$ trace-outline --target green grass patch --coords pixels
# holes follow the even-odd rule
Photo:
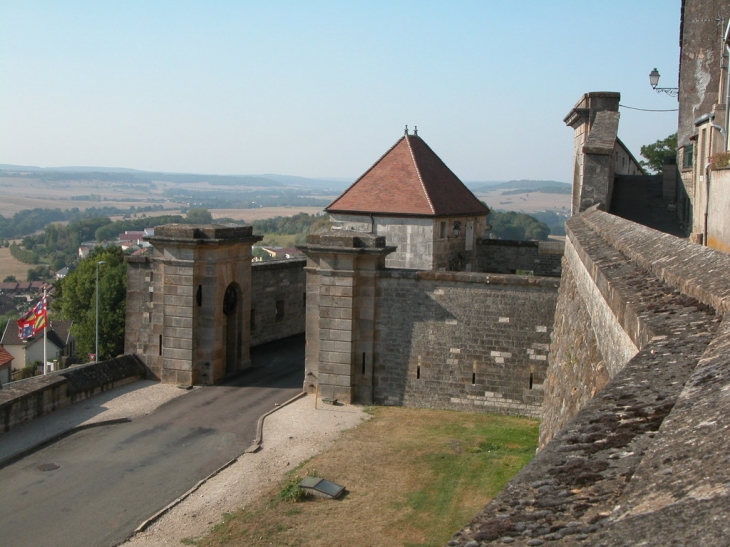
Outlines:
[[[534,454],[537,446],[538,422],[533,419],[441,411],[387,407],[368,407],[371,419],[346,433],[329,449],[289,473],[279,486],[266,497],[240,511],[215,528],[199,545],[208,546],[260,544],[278,546],[329,546],[336,537],[338,543],[363,547],[388,545],[412,547],[439,547],[445,544],[455,532],[471,520],[482,508]],[[337,500],[327,500],[315,497],[297,504],[300,477],[306,475],[324,477],[346,487],[346,495]]]

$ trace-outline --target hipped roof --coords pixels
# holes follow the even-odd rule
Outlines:
[[[331,213],[356,213],[425,216],[487,215],[489,211],[419,136],[407,134],[400,139],[367,171],[340,196],[325,209]]]

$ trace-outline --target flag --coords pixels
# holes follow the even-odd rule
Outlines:
[[[45,295],[26,315],[18,319],[19,338],[26,339],[39,333],[47,326],[47,298]]]
[[[33,322],[26,322],[18,319],[19,334],[18,335],[20,339],[25,339],[29,338],[33,336]]]
[[[35,314],[35,318],[33,330],[34,335],[42,331],[46,327],[47,323],[47,298],[45,295],[39,302],[36,306],[34,310]]]

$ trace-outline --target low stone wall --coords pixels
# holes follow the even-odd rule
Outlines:
[[[306,259],[295,260],[282,260],[256,263],[252,263],[251,316],[251,346],[253,346],[305,332],[306,306],[306,275],[304,271]]]
[[[132,355],[127,355],[102,362],[75,366],[48,374],[6,384],[0,391],[0,420],[2,420],[2,433],[44,415],[112,388],[144,378],[147,374],[147,369],[137,357]]]
[[[386,270],[378,273],[376,306],[374,377],[374,403],[386,405],[396,405],[538,416],[543,397],[543,387],[559,280],[529,276],[423,271]]]
[[[564,250],[564,241],[522,241],[500,240],[481,240],[477,246],[477,269],[481,272],[515,274],[518,270],[528,272],[538,276],[560,277],[562,269],[561,260]]]
[[[730,501],[727,423],[730,419],[730,318],[724,315],[730,307],[730,256],[655,231],[594,209],[569,220],[567,227],[569,241],[556,317],[555,342],[551,349],[540,452],[471,523],[455,535],[449,546],[520,545],[599,545],[604,546],[725,545],[730,529],[726,514]],[[637,351],[628,358],[624,348],[606,342],[618,324]],[[590,291],[585,278],[591,279],[595,289]],[[610,321],[606,309],[615,317]]]

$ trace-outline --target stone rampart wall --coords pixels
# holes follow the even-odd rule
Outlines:
[[[306,283],[304,268],[306,264],[306,259],[263,262],[252,264],[251,317],[251,346],[257,345],[305,332],[306,301],[305,297]]]
[[[568,221],[568,240],[546,386],[540,452],[475,519],[449,542],[449,546],[483,545],[600,545],[604,547],[723,544],[730,533],[730,524],[725,517],[730,498],[727,424],[730,419],[730,322],[724,314],[730,306],[730,256],[592,209]],[[615,342],[618,325],[637,350],[633,357],[628,343]]]
[[[542,386],[547,365],[547,357],[559,282],[555,279],[523,276],[444,272],[409,272],[401,270],[381,271],[377,282],[374,375],[374,400],[377,404],[398,405],[538,416],[543,396]]]
[[[531,272],[538,276],[561,277],[561,260],[564,249],[564,243],[560,241],[547,241],[543,242],[533,241],[483,240],[477,244],[477,270],[481,272],[515,274],[518,270]]]
[[[148,370],[136,356],[126,355],[102,362],[76,366],[51,373],[7,384],[0,391],[0,418],[2,425],[0,434],[41,416],[115,387],[144,378]]]

